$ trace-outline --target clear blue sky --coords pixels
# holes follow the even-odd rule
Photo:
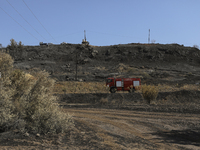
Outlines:
[[[12,37],[17,42],[21,41],[25,45],[37,45],[41,42],[52,43],[58,44],[64,42],[77,44],[82,42],[84,35],[84,30],[86,30],[87,39],[91,45],[103,46],[108,45],[134,43],[148,43],[148,33],[150,28],[150,39],[162,44],[175,43],[181,44],[188,46],[198,45],[200,48],[200,0],[0,0],[0,42],[4,47],[9,44]]]

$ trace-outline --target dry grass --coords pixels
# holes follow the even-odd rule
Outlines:
[[[147,78],[148,79],[152,77],[146,72],[140,72],[140,73],[143,78]]]
[[[200,85],[192,84],[186,84],[180,87],[177,83],[177,85],[173,85],[171,86],[167,85],[163,84],[165,85],[158,84],[158,86],[157,86],[159,90],[159,92],[173,92],[183,90],[189,90],[200,91]]]
[[[56,94],[60,94],[75,93],[109,93],[109,89],[106,87],[105,82],[87,82],[69,81],[65,81],[63,82],[58,82],[55,84],[53,92]],[[180,87],[177,83],[177,85],[173,85],[159,84],[156,87],[158,88],[159,92],[173,92],[183,90],[191,90],[200,91],[200,85],[192,84],[186,84]],[[137,86],[139,87],[135,87],[137,93],[142,93],[141,88],[141,86]],[[118,93],[123,93],[123,91],[118,91]]]
[[[141,84],[140,86],[135,86],[135,90],[137,91],[141,90],[141,86],[142,88]]]
[[[55,84],[54,89],[54,93],[57,94],[76,93],[107,93],[109,92],[105,84],[105,82],[86,82],[70,81],[66,81],[64,82],[59,82]]]
[[[98,66],[94,68],[96,69],[94,70],[99,71],[106,71],[109,70],[105,68],[107,67]]]
[[[157,98],[158,92],[159,91],[158,87],[152,85],[148,85],[144,84],[146,85],[142,85],[142,95],[145,100],[147,100],[148,104],[149,103],[153,100],[155,100]]]
[[[120,63],[117,67],[118,72],[120,73],[124,72],[122,73],[133,73],[133,74],[139,71],[137,68],[131,67],[128,65],[126,65],[122,63]]]
[[[134,76],[132,77],[145,78],[151,78],[151,77],[146,71],[133,67],[130,66],[122,63],[120,63],[116,68],[117,71],[121,74],[131,74]],[[121,77],[120,75],[117,77]]]

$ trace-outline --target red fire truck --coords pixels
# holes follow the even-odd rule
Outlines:
[[[139,87],[140,90],[141,84],[141,79],[139,78],[107,78],[106,82],[106,86],[110,88],[110,92],[113,93],[115,93],[117,91],[129,91],[130,93],[135,91],[135,88],[136,86]]]

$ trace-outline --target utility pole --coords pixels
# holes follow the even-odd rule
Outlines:
[[[76,53],[76,70],[75,81],[77,81],[77,63],[78,65],[77,58],[77,51]]]
[[[148,41],[149,44],[150,42],[150,28],[149,30]]]

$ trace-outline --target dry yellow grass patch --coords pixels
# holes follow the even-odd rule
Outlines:
[[[131,67],[122,63],[121,62],[117,68],[118,72],[120,73],[125,72],[134,73],[140,70],[136,69],[138,68]]]
[[[168,86],[170,85],[164,85],[158,84],[159,93],[160,92],[173,92],[183,90],[191,90],[200,91],[200,85],[192,84],[186,84],[180,87],[177,83],[177,85]]]
[[[196,85],[186,84],[188,85],[184,85],[184,86],[180,88],[183,90],[193,90],[200,91],[200,85]]]
[[[106,87],[105,82],[87,82],[69,81],[66,81],[62,82],[57,82],[54,87],[54,93],[57,94],[75,93],[109,93],[109,89]],[[177,85],[173,85],[159,84],[156,87],[158,88],[159,92],[173,92],[183,90],[193,90],[200,91],[200,85],[192,84],[186,84],[180,87],[177,83]],[[141,88],[141,86],[134,88],[137,90],[134,92],[138,93],[142,93]],[[122,91],[118,91],[118,93],[125,93]]]
[[[106,87],[105,82],[86,82],[70,81],[67,81],[63,82],[59,82],[55,84],[54,89],[54,93],[56,94],[73,93],[107,93],[109,92],[107,88]]]
[[[105,68],[107,67],[98,66],[94,68],[99,71],[104,71],[109,70]]]

